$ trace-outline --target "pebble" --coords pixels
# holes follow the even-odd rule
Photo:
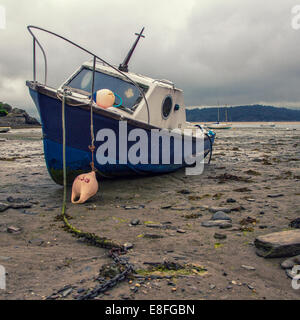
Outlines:
[[[201,223],[202,226],[205,227],[223,227],[228,228],[232,227],[232,224],[225,220],[213,220],[215,221],[209,220],[211,221],[206,221]]]
[[[300,275],[296,273],[298,272],[296,272],[292,269],[293,270],[289,269],[286,269],[286,273],[288,277],[292,279],[296,277],[297,276],[298,276]]]
[[[133,244],[128,242],[129,243],[126,243],[123,245],[125,250],[127,250],[132,249],[134,245]]]
[[[227,220],[231,222],[232,220],[226,213],[222,211],[220,211],[216,212],[212,217],[211,220]]]
[[[11,208],[16,209],[20,209],[31,208],[32,206],[32,204],[28,203],[14,203],[10,205]]]
[[[131,220],[130,224],[134,226],[139,225],[140,221],[139,219],[134,219],[132,220]]]
[[[297,256],[293,257],[292,257],[283,261],[281,264],[281,268],[285,269],[289,269],[293,268],[294,265],[300,265],[300,255]]]
[[[164,237],[163,235],[153,234],[144,234],[144,238],[155,239],[165,238]]]
[[[220,211],[224,213],[230,213],[231,211],[232,210],[228,208],[218,207],[209,207],[208,210],[212,213],[216,213]]]
[[[37,215],[38,213],[39,212],[34,212],[23,210],[21,212],[22,214],[31,215]]]
[[[44,243],[44,240],[36,238],[37,239],[32,239],[27,242],[31,244],[33,245],[40,246]]]
[[[227,238],[227,235],[218,233],[215,233],[214,236],[215,240],[216,239],[222,240]]]
[[[268,194],[267,196],[270,198],[275,198],[282,197],[285,195],[283,194]]]
[[[298,218],[294,219],[293,221],[291,221],[289,225],[290,227],[300,229],[300,218]]]
[[[3,261],[7,261],[11,259],[11,257],[5,256],[0,256],[0,260]]]
[[[182,229],[177,229],[178,234],[179,233],[183,233],[181,234],[186,233],[186,231]]]
[[[10,205],[8,205],[4,203],[1,203],[0,201],[0,212],[3,212],[9,208],[10,208]]]
[[[120,206],[122,207],[126,210],[134,210],[141,209],[145,208],[145,205],[138,205],[134,206]]]
[[[19,233],[21,230],[22,229],[17,227],[11,226],[7,228],[7,232],[10,233]]]
[[[235,203],[236,201],[236,200],[232,198],[229,198],[225,201],[228,203]]]
[[[252,271],[256,270],[256,268],[251,266],[244,265],[240,266],[244,269]]]
[[[61,293],[62,295],[62,297],[66,297],[70,294],[72,293],[73,289],[74,288],[70,288],[66,290]]]

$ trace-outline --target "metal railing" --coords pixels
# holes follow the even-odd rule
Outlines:
[[[30,25],[26,27],[33,38],[33,76],[34,82],[38,82],[36,80],[36,44],[40,49],[44,58],[44,63],[45,69],[44,74],[45,76],[44,81],[44,85],[47,86],[47,73],[48,69],[47,62],[47,57],[45,51],[35,35],[31,29],[36,29],[45,32],[61,39],[69,43],[83,51],[87,53],[93,57],[93,75],[92,80],[91,101],[92,101],[95,88],[94,89],[95,83],[96,60],[100,60],[99,61],[115,70],[136,87],[137,87],[139,91],[145,102],[147,110],[148,118],[148,124],[150,124],[150,115],[149,106],[147,100],[143,91],[137,83],[131,79],[128,75],[104,60],[95,54],[79,45],[72,41],[64,37],[53,32],[37,26]]]

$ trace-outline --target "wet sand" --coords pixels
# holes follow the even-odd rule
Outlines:
[[[253,299],[300,299],[300,291],[292,288],[291,281],[279,265],[285,258],[265,259],[256,255],[253,241],[259,235],[289,229],[290,221],[300,216],[300,126],[294,130],[283,128],[268,129],[240,127],[222,131],[218,129],[212,162],[200,176],[185,176],[185,169],[172,174],[130,179],[100,181],[99,193],[84,205],[74,205],[68,202],[68,213],[74,218],[69,221],[77,228],[125,243],[131,243],[135,246],[126,255],[137,270],[148,269],[150,263],[163,263],[165,259],[182,265],[189,264],[202,265],[203,272],[199,274],[178,275],[172,278],[143,279],[135,277],[119,284],[104,295],[99,296],[100,299]],[[0,213],[0,264],[6,268],[6,290],[0,290],[0,299],[45,299],[65,286],[71,285],[72,290],[58,299],[75,299],[78,289],[86,290],[99,284],[97,279],[100,267],[113,261],[107,257],[107,250],[86,245],[62,229],[62,222],[55,219],[60,212],[63,189],[50,179],[44,161],[40,129],[23,129],[0,135],[0,203],[27,204],[28,208],[10,208]],[[232,227],[227,229],[202,227],[203,222],[210,220],[214,206],[231,209]],[[256,219],[256,223],[243,226],[239,223],[248,217]],[[216,233],[221,234],[226,239],[215,239]],[[134,226],[129,223],[137,219],[141,222]],[[161,236],[155,240],[144,235]],[[283,194],[277,198],[267,197],[274,194]],[[237,202],[226,202],[230,197]],[[249,270],[241,265],[253,267]]]

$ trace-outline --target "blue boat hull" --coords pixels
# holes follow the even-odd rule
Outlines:
[[[44,154],[48,171],[53,180],[59,184],[63,184],[63,160],[62,143],[63,139],[62,126],[62,102],[53,93],[49,94],[46,90],[42,91],[33,86],[27,84],[32,98],[39,113],[42,125],[43,134]],[[67,178],[70,184],[78,174],[92,170],[90,164],[92,160],[90,151],[88,147],[91,143],[90,132],[90,112],[87,107],[79,107],[72,106],[67,102],[65,108],[66,130],[66,156]],[[117,145],[116,164],[99,164],[95,156],[95,166],[101,176],[108,177],[172,172],[187,166],[183,159],[181,164],[174,163],[174,144],[171,139],[170,145],[171,164],[161,164],[161,158],[159,164],[151,164],[150,159],[148,164],[140,164],[133,165],[129,163],[125,164],[119,163],[119,142],[117,138]],[[99,110],[93,113],[95,134],[101,129],[108,128],[114,131],[117,137],[119,136],[119,120],[114,116],[110,116],[108,112]],[[127,121],[127,131],[129,132],[133,129],[144,127],[150,142],[151,131],[150,126],[134,121]],[[211,146],[210,144],[214,142],[214,135],[211,135],[211,139],[207,138],[204,146],[205,152],[205,156],[209,153]],[[95,141],[96,150],[104,141]],[[136,142],[128,142],[128,150]],[[149,156],[150,154],[150,143],[149,144]]]

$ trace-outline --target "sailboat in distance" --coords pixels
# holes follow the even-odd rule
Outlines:
[[[228,119],[227,106],[225,108],[225,122],[220,122],[220,109],[218,106],[218,121],[216,123],[206,124],[205,125],[207,128],[212,129],[231,129],[232,127],[232,123],[228,123]]]

